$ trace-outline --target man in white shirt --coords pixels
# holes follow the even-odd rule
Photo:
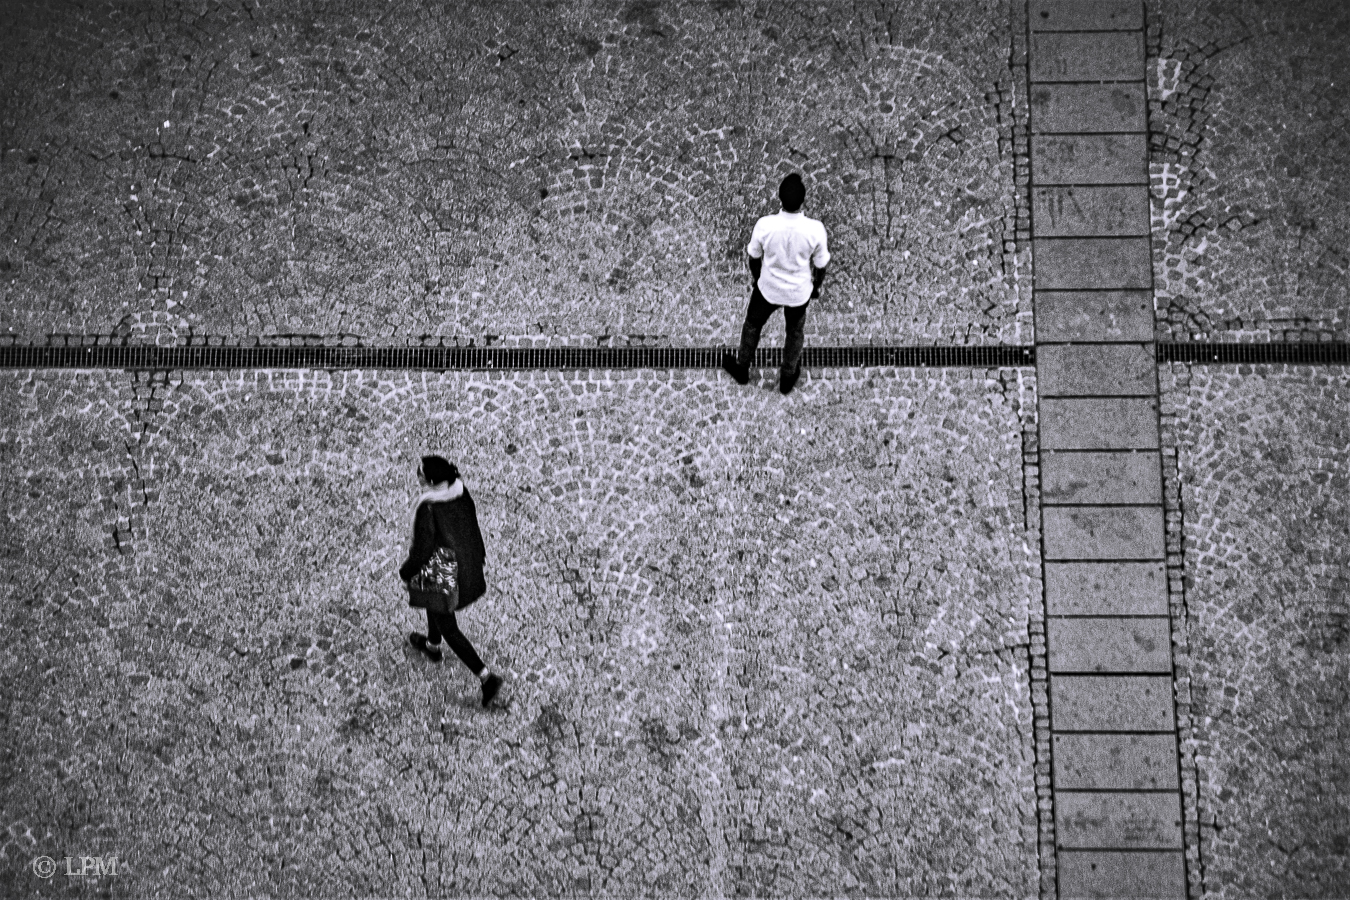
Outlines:
[[[747,252],[754,285],[737,355],[725,353],[721,366],[742,386],[749,382],[749,366],[760,339],[761,329],[772,313],[780,307],[784,310],[786,329],[779,389],[785,396],[793,389],[800,375],[800,358],[803,347],[805,314],[810,301],[818,296],[830,258],[825,227],[819,220],[809,218],[800,212],[806,193],[801,177],[793,172],[781,182],[778,194],[783,208],[780,213],[760,218],[755,225]]]

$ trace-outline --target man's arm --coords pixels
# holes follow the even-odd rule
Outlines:
[[[748,256],[748,266],[753,278],[753,283],[757,285],[762,270],[763,258],[759,257]]]
[[[832,256],[829,252],[827,238],[824,228],[820,225],[819,244],[815,249],[811,258],[813,270],[813,287],[811,299],[817,298]]]

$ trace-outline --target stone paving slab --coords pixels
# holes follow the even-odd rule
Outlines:
[[[1126,186],[1108,186],[1038,187],[1033,190],[1033,237],[1149,236],[1149,195],[1139,186]]]
[[[1044,554],[1046,560],[1147,560],[1164,558],[1163,510],[1161,505],[1150,507],[1044,507],[1042,511]]]
[[[1143,4],[1138,0],[1031,0],[1029,7],[1029,19],[1032,32],[1112,30],[1133,30],[1143,28]]]
[[[1056,788],[1062,790],[1174,790],[1178,788],[1177,750],[1175,736],[1168,734],[1146,735],[1092,734],[1058,734],[1053,736],[1053,778]]]
[[[1155,355],[1151,344],[1100,344],[1096,345],[1040,345],[1037,350],[1038,383],[1042,397],[1127,396],[1154,396],[1157,390],[1157,377]]]
[[[1154,320],[1152,298],[1148,291],[1038,291],[1036,295],[1036,336],[1039,341],[1052,342],[1147,342],[1154,338]]]
[[[1084,84],[1039,84],[1032,86],[1030,94],[1032,134],[1144,132],[1146,128],[1146,100],[1144,83]]]
[[[1165,617],[1104,619],[1100,618],[1047,619],[1047,636],[1048,667],[1051,672],[1156,674],[1172,672],[1172,665],[1169,623]]]
[[[743,253],[756,218],[777,211],[776,184],[792,170],[808,184],[807,214],[825,221],[834,258],[824,292],[808,315],[808,341],[983,344],[1028,342],[1026,211],[1019,203],[1013,106],[1025,96],[1008,61],[1014,4],[925,2],[905,10],[725,2],[499,3],[354,0],[340,4],[215,4],[201,10],[146,4],[95,7],[6,3],[0,33],[5,141],[0,157],[0,336],[38,343],[49,333],[124,333],[151,342],[195,335],[334,334],[376,339],[428,335],[569,345],[612,341],[687,346],[735,342],[750,295]]]
[[[1030,60],[1030,77],[1032,82],[1138,81],[1145,69],[1145,51],[1142,31],[1057,33],[1036,31],[1032,34]]]
[[[1150,452],[1107,453],[1101,452],[1051,452],[1040,455],[1042,502],[1046,504],[1144,504],[1157,501],[1162,495],[1160,458],[1158,454]]]
[[[1147,134],[1085,134],[1080,135],[1035,135],[1031,137],[1032,179],[1036,185],[1071,184],[1149,184]]]
[[[1047,562],[1044,567],[1047,613],[1052,615],[1166,615],[1168,611],[1167,580],[1164,565],[1160,562],[1065,563]]]
[[[1099,398],[1093,399],[1047,398],[1040,401],[1040,439],[1042,448],[1048,450],[1102,450],[1157,449],[1159,445],[1157,410],[1157,401],[1141,398]]]
[[[1350,816],[1350,760],[1344,750],[1350,730],[1350,611],[1347,607],[1350,562],[1350,372],[1340,369],[1275,366],[1176,367],[1164,381],[1164,403],[1174,411],[1178,467],[1167,478],[1168,493],[1175,492],[1185,518],[1168,538],[1185,542],[1185,647],[1177,662],[1189,675],[1199,843],[1206,895],[1333,897],[1350,883],[1350,861],[1345,852]]]
[[[1059,846],[1064,849],[1182,849],[1181,811],[1178,793],[1097,792],[1087,793],[1056,790],[1056,836]]]
[[[1058,855],[1059,897],[1063,900],[1088,900],[1092,898],[1147,898],[1151,900],[1184,900],[1187,896],[1183,855],[1178,852],[1160,852],[1064,851]]]
[[[1171,732],[1176,728],[1172,696],[1172,680],[1170,676],[1114,676],[1054,675],[1050,680],[1052,727],[1057,731],[1116,731]]]
[[[1152,288],[1152,274],[1148,240],[1144,238],[1038,238],[1035,242],[1036,265],[1035,282],[1037,290],[1112,290],[1129,289],[1142,290]]]
[[[742,389],[715,372],[375,373],[269,372],[193,373],[157,381],[120,372],[0,372],[2,490],[28,541],[2,547],[16,578],[4,584],[0,779],[0,879],[34,889],[33,855],[119,854],[133,873],[122,885],[136,897],[180,897],[188,880],[202,896],[588,896],[818,896],[845,890],[868,896],[1035,896],[1038,879],[1028,617],[1039,596],[1036,560],[1027,555],[1021,438],[1028,371],[811,370],[788,399],[766,378]],[[452,660],[432,666],[407,647],[406,632],[419,626],[392,571],[405,553],[416,457],[433,449],[455,458],[476,501],[488,549],[489,594],[459,618],[485,659],[509,676],[501,707],[482,712],[473,680]]]

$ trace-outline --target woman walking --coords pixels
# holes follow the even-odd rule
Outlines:
[[[460,479],[456,466],[439,456],[423,456],[417,473],[424,491],[414,503],[412,544],[407,558],[398,572],[408,589],[410,606],[427,610],[427,634],[410,633],[410,643],[435,663],[443,659],[439,646],[443,637],[459,659],[481,680],[482,704],[486,708],[499,691],[504,680],[486,667],[467,638],[460,632],[455,614],[480,598],[486,591],[483,570],[485,551],[473,501]],[[440,549],[447,548],[453,555],[455,574],[449,583],[437,583],[435,569],[448,563]]]

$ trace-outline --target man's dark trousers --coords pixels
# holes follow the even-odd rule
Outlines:
[[[800,367],[800,360],[804,344],[804,325],[808,303],[800,306],[780,306],[769,303],[756,285],[752,293],[742,333],[737,359],[737,364],[744,368],[750,365],[760,340],[762,328],[774,311],[780,308],[784,311],[786,330],[780,373],[784,376],[796,376]]]

